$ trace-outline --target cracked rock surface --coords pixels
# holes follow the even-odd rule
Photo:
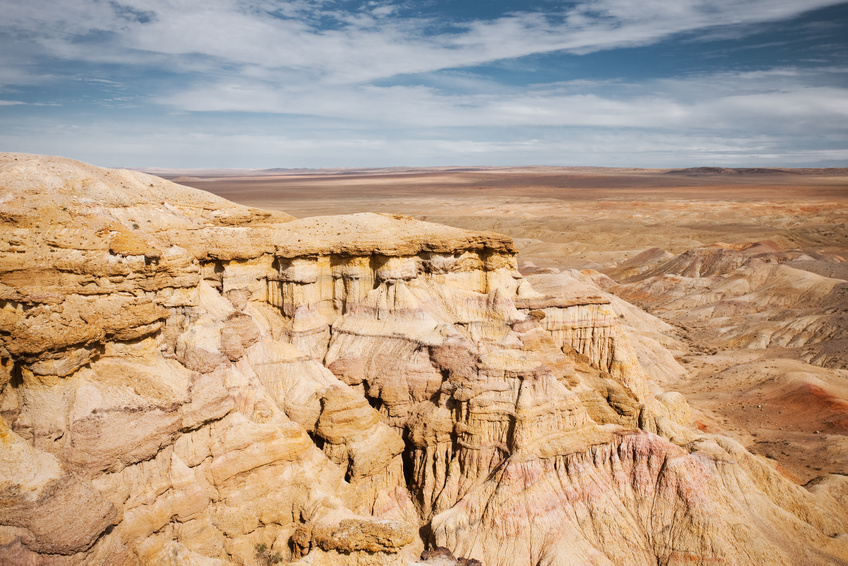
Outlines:
[[[848,479],[832,474],[802,487],[783,477],[772,464],[727,438],[697,431],[684,398],[659,391],[650,374],[674,373],[673,358],[657,340],[627,337],[607,295],[585,281],[521,278],[510,239],[381,214],[295,219],[283,214],[252,209],[141,173],[100,169],[71,160],[0,153],[0,561],[4,564],[81,564],[264,565],[278,560],[300,564],[527,564],[844,564],[848,559]],[[646,328],[662,322],[642,313]]]

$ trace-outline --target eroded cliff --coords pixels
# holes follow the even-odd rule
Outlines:
[[[393,216],[369,214],[303,219],[245,208],[192,189],[134,172],[105,170],[62,159],[6,154],[0,158],[0,301],[0,556],[6,564],[266,564],[284,561],[306,564],[413,564],[425,549],[448,548],[424,555],[432,563],[448,563],[454,555],[486,564],[842,564],[848,557],[847,478],[831,475],[802,488],[728,438],[699,433],[681,396],[657,391],[605,295],[565,283],[537,291],[517,273],[512,242],[498,234],[470,232]]]

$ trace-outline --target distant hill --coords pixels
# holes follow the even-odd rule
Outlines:
[[[848,173],[848,168],[737,168],[715,167],[690,167],[692,168],[675,169],[667,170],[664,174],[677,175],[702,176],[731,175],[745,176],[766,175],[804,175],[815,174],[820,175],[825,174],[843,175]]]

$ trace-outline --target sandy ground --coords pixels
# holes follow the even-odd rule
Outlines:
[[[612,273],[616,265],[650,248],[660,248],[674,254],[717,243],[739,244],[769,240],[784,250],[802,250],[826,259],[816,269],[842,281],[848,273],[848,223],[848,169],[814,170],[655,170],[541,167],[537,168],[458,168],[312,171],[151,171],[161,176],[208,191],[248,206],[278,209],[298,217],[371,211],[394,213],[465,228],[495,230],[515,238],[522,259],[557,270],[591,268]],[[848,473],[848,367],[816,367],[800,360],[800,349],[715,348],[716,344],[687,342],[685,328],[676,333],[690,349],[677,355],[687,371],[677,379],[662,383],[663,388],[681,391],[693,405],[700,429],[731,435],[755,452],[777,461],[789,476],[802,483],[825,473]],[[835,328],[836,338],[848,338],[848,328]]]
[[[202,172],[157,172],[161,175],[247,205],[282,210],[298,217],[373,211],[397,213],[461,227],[498,230],[515,238],[523,256],[543,265],[562,266],[608,265],[653,246],[676,253],[694,246],[721,241],[732,243],[773,239],[785,247],[816,247],[824,249],[848,249],[848,231],[837,229],[845,224],[848,198],[848,169],[806,172],[689,174],[655,170],[574,168],[537,168],[398,170],[300,173],[263,173],[201,177]]]

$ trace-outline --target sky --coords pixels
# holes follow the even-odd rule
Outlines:
[[[542,165],[644,167],[817,167],[848,166],[848,1],[824,0],[408,0],[0,0],[0,150],[64,156],[103,166],[183,168],[298,168],[487,165]]]

